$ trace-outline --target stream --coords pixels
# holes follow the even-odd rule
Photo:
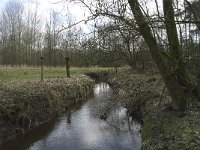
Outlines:
[[[126,109],[120,105],[120,102],[112,107],[113,103],[113,99],[117,99],[117,95],[115,95],[109,85],[105,83],[100,83],[95,85],[94,90],[94,96],[88,99],[88,101],[82,104],[78,104],[59,117],[53,119],[49,122],[41,126],[35,130],[28,133],[23,137],[18,138],[10,142],[0,145],[0,150],[141,150],[141,144],[140,125],[131,118],[126,115]],[[106,120],[100,119],[101,112],[107,112]]]

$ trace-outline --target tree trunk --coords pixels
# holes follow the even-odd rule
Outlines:
[[[146,21],[144,16],[140,8],[138,0],[128,0],[130,6],[133,14],[137,23],[139,27],[139,30],[144,39],[147,44],[153,59],[155,62],[166,85],[167,88],[172,98],[173,106],[174,109],[180,111],[185,111],[187,103],[187,98],[186,94],[184,90],[179,84],[175,74],[171,71],[171,67],[170,67],[165,59],[162,54],[160,49],[161,49],[158,44],[155,37],[154,37],[148,24]]]
[[[179,84],[185,88],[185,91],[189,93],[189,92],[191,88],[189,77],[187,73],[185,64],[184,64],[182,55],[180,49],[178,37],[177,30],[174,17],[173,3],[172,0],[163,0],[163,6],[165,22],[168,39],[169,45],[170,58],[172,62],[172,69],[173,73],[177,76],[178,82]]]
[[[67,77],[71,78],[70,77],[70,66],[69,61],[70,63],[70,58],[68,57],[65,58],[66,64],[66,69]]]
[[[41,63],[41,80],[42,82],[44,78],[43,75],[44,75],[43,70],[43,63],[44,57],[42,56],[40,57]]]
[[[196,26],[198,30],[199,32],[200,30],[200,24],[198,22],[200,19],[198,16],[198,12],[196,11],[195,10],[192,5],[188,0],[184,0],[189,7],[190,10],[194,17],[194,21],[197,22],[196,25]],[[200,69],[198,70],[197,71],[197,86],[198,96],[200,99]],[[197,65],[199,69],[200,67],[200,60],[198,60],[198,65]]]

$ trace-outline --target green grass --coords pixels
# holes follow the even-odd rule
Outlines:
[[[25,67],[21,68],[14,68],[10,67],[4,68],[5,67],[1,68],[0,69],[0,83],[4,83],[10,81],[16,80],[31,79],[40,79],[40,72],[41,74],[40,68],[29,68]],[[55,68],[51,67],[53,68],[44,68],[44,78],[48,78],[65,77],[66,75],[66,73],[65,68]],[[76,68],[74,67],[70,69],[71,76],[78,76],[83,74],[87,72],[91,72],[104,71],[110,70],[113,68],[101,68],[97,67],[81,68]]]

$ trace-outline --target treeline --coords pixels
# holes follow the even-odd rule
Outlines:
[[[67,30],[60,32],[61,29],[59,23],[59,14],[52,12],[49,13],[49,17],[43,19],[38,12],[38,8],[37,4],[31,4],[31,9],[25,8],[24,4],[19,1],[9,0],[1,12],[0,19],[0,65],[5,66],[40,66],[40,57],[43,56],[44,58],[44,64],[47,66],[65,66],[65,57],[70,55],[71,59],[71,64],[74,66],[79,66],[92,65],[91,62],[92,60],[87,58],[90,54],[87,49],[83,52],[82,44],[85,39],[81,36],[82,32],[81,29],[77,29],[75,26]],[[67,24],[74,24],[70,19]]]
[[[39,65],[39,59],[42,53],[42,51],[46,51],[46,46],[43,45],[46,43],[45,37],[49,34],[47,32],[43,33],[42,32],[42,27],[43,25],[39,16],[37,12],[37,6],[30,11],[30,10],[24,8],[24,5],[20,2],[11,0],[7,2],[5,6],[1,12],[0,23],[0,37],[1,41],[0,46],[0,64],[4,66],[10,65],[11,66],[20,66],[24,65],[31,66]]]
[[[37,4],[31,4],[32,9],[25,8],[24,4],[19,1],[9,0],[1,12],[0,19],[0,65],[5,66],[40,66],[40,57],[44,56],[44,66],[65,66],[65,57],[69,55],[71,65],[80,67],[83,66],[92,66],[96,65],[101,66],[112,66],[116,67],[126,65],[128,65],[133,68],[139,66],[144,69],[154,65],[147,45],[140,33],[138,32],[138,28],[133,20],[131,20],[132,16],[128,15],[130,9],[124,0],[114,2],[107,2],[95,5],[90,5],[95,20],[95,24],[91,33],[86,35],[83,30],[73,26],[74,23],[72,19],[65,18],[65,26],[72,26],[71,28],[61,29],[62,26],[60,16],[54,12],[50,12],[46,18],[41,17],[39,13]],[[185,5],[184,9],[179,9],[180,4],[176,4],[174,9],[176,20],[185,20],[185,22],[177,22],[176,24],[179,40],[180,41],[179,46],[183,55],[184,62],[188,65],[191,70],[195,70],[198,66],[199,48],[199,31],[194,23],[190,23],[190,21],[196,21],[190,6]],[[159,44],[162,45],[162,52],[164,57],[168,57],[169,49],[165,23],[162,19],[163,15],[158,11],[154,14],[146,14],[146,18],[151,23],[152,31]],[[199,1],[192,3],[192,7],[197,11],[199,7]],[[102,17],[106,19],[102,23]]]
[[[111,20],[103,24],[96,24],[92,33],[85,35],[83,31],[73,26],[61,32],[59,15],[54,12],[50,12],[48,18],[42,18],[38,12],[38,8],[36,4],[35,5],[31,4],[31,9],[25,8],[24,4],[19,1],[9,0],[1,12],[0,19],[0,66],[40,66],[40,57],[44,56],[44,66],[65,66],[65,57],[69,55],[71,65],[80,67],[85,66],[112,66],[116,67],[124,65],[128,65],[134,67],[138,64],[144,64],[144,62],[152,61],[150,57],[144,42],[140,37],[135,37],[138,35],[128,34],[131,28],[119,22],[116,24]],[[69,19],[67,24],[72,26],[73,21]]]

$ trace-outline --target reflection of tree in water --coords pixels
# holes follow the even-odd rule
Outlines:
[[[50,121],[40,126],[33,130],[26,133],[25,136],[19,137],[18,137],[12,141],[5,143],[1,145],[0,146],[0,150],[25,150],[29,148],[34,143],[44,138],[49,136],[49,135],[54,129],[56,123],[56,118],[55,118]]]
[[[70,124],[71,124],[71,112],[70,110],[67,114],[67,123]]]
[[[85,103],[87,102],[83,100],[79,100],[81,101],[75,102],[77,103],[72,105],[67,109],[66,113],[67,121],[65,121],[69,124],[71,124],[71,120],[72,116],[71,118],[72,113],[82,108],[80,107]]]

